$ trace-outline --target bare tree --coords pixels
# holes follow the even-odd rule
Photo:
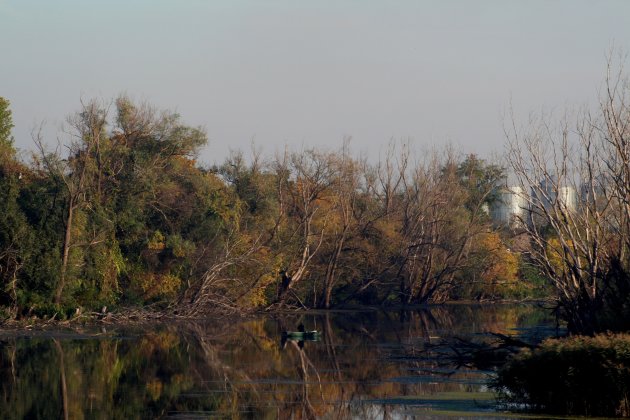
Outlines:
[[[241,278],[230,275],[229,270],[236,265],[255,264],[255,253],[260,250],[260,238],[249,243],[243,238],[239,238],[239,233],[235,231],[228,232],[223,248],[223,252],[218,254],[212,263],[195,286],[190,288],[183,294],[173,311],[179,316],[190,317],[200,317],[207,314],[220,312],[233,313],[239,311],[235,290],[241,290],[246,288]]]
[[[598,113],[583,111],[570,124],[568,116],[555,125],[547,116],[531,120],[525,129],[517,128],[513,117],[511,129],[507,130],[509,163],[522,190],[529,207],[528,219],[521,222],[531,242],[532,261],[550,281],[557,292],[558,304],[567,320],[570,332],[593,333],[599,328],[596,314],[602,310],[604,290],[609,287],[609,273],[612,262],[620,263],[624,269],[628,269],[628,249],[630,245],[630,209],[629,205],[630,173],[630,149],[628,143],[630,132],[630,112],[626,98],[629,86],[619,73],[611,77],[612,64],[609,60],[606,86]]]
[[[378,184],[374,191],[377,196],[383,203],[383,211],[386,216],[392,212],[395,198],[403,184],[405,175],[409,167],[410,153],[410,147],[409,143],[401,143],[399,146],[392,141],[388,146],[384,159],[379,161],[376,172],[376,176]]]
[[[294,220],[295,229],[291,235],[293,240],[297,245],[296,254],[282,273],[282,281],[278,293],[278,301],[282,302],[286,298],[286,293],[306,275],[307,269],[312,260],[319,250],[324,239],[325,225],[325,214],[319,221],[319,226],[315,229],[315,220],[322,207],[322,201],[327,193],[333,179],[333,170],[329,158],[326,154],[313,150],[307,150],[300,153],[293,153],[282,161],[275,162],[280,172],[294,176],[281,178],[279,197],[283,200],[285,196],[288,201],[290,217]]]
[[[416,164],[412,172],[404,175],[404,193],[401,213],[402,223],[401,228],[402,248],[399,256],[398,273],[400,284],[401,300],[405,303],[433,301],[442,301],[448,299],[450,291],[453,287],[456,273],[461,270],[471,240],[479,229],[478,218],[481,211],[481,203],[471,212],[465,211],[464,206],[467,197],[466,193],[460,186],[456,175],[457,161],[453,153],[448,151],[443,159],[434,153]]]
[[[331,187],[332,193],[332,207],[330,211],[335,214],[335,223],[331,223],[332,232],[327,242],[332,245],[325,266],[322,306],[326,308],[330,307],[333,289],[337,279],[338,268],[346,242],[356,224],[355,217],[355,208],[359,191],[359,181],[360,171],[358,163],[350,156],[349,139],[346,139],[342,148],[337,156],[331,156],[332,173],[334,174]]]

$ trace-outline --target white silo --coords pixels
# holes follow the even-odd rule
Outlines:
[[[567,187],[559,187],[557,197],[558,202],[562,207],[571,212],[575,212],[577,208],[577,193],[575,188],[569,186]]]
[[[577,193],[574,187],[568,186],[563,186],[557,181],[557,177],[551,176],[540,181],[539,188],[538,190],[532,188],[532,195],[540,200],[544,207],[549,208],[557,205],[561,208],[573,212],[577,209]]]
[[[510,187],[503,187],[499,190],[497,201],[493,204],[491,216],[495,224],[516,227],[520,226],[524,221],[526,217],[527,207],[527,198],[523,188],[519,186],[512,186]]]

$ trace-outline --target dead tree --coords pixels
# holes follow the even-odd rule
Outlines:
[[[290,239],[295,245],[295,253],[282,273],[282,281],[278,290],[277,301],[283,302],[289,290],[303,279],[312,260],[318,252],[324,239],[325,225],[325,214],[316,221],[316,217],[320,213],[322,202],[332,182],[332,167],[326,154],[311,150],[307,150],[300,153],[294,153],[287,157],[281,162],[277,162],[277,167],[284,167],[286,172],[290,174],[279,186],[281,190],[278,195],[282,197],[287,197],[289,209],[287,211],[294,227]]]
[[[533,262],[556,289],[558,304],[568,322],[569,330],[579,333],[593,333],[599,328],[596,321],[597,313],[602,310],[602,288],[607,287],[607,274],[613,261],[619,261],[626,270],[629,266],[628,251],[630,244],[630,128],[630,112],[626,96],[629,90],[627,82],[619,73],[613,78],[610,74],[611,62],[599,113],[581,112],[572,124],[567,116],[559,123],[552,123],[547,115],[531,120],[525,128],[517,128],[513,118],[511,128],[506,132],[508,139],[508,158],[511,168],[528,204],[528,218],[521,223],[532,244],[531,254]]]

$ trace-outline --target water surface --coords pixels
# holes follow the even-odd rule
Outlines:
[[[493,362],[462,365],[457,346],[441,345],[443,339],[455,337],[475,341],[487,338],[489,332],[540,337],[553,333],[553,322],[544,311],[531,305],[452,305],[406,311],[352,311],[264,316],[244,321],[225,319],[121,328],[109,326],[83,333],[63,331],[18,333],[6,332],[0,335],[1,414],[3,418],[125,418],[339,418],[502,417],[488,384],[492,377]],[[294,330],[301,322],[308,329],[322,332],[318,341],[281,340],[281,331]]]

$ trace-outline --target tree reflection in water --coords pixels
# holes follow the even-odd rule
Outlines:
[[[258,318],[254,320],[189,323],[120,329],[106,334],[43,332],[24,335],[6,332],[0,338],[0,412],[7,418],[138,418],[184,415],[193,417],[320,418],[411,416],[426,408],[458,409],[443,396],[456,395],[458,400],[487,390],[488,373],[469,369],[457,369],[432,349],[432,344],[446,335],[472,336],[489,331],[513,335],[518,327],[543,324],[547,321],[539,310],[531,306],[472,306],[458,305],[396,312],[333,312]],[[321,341],[280,343],[281,331],[301,322],[322,332]]]

